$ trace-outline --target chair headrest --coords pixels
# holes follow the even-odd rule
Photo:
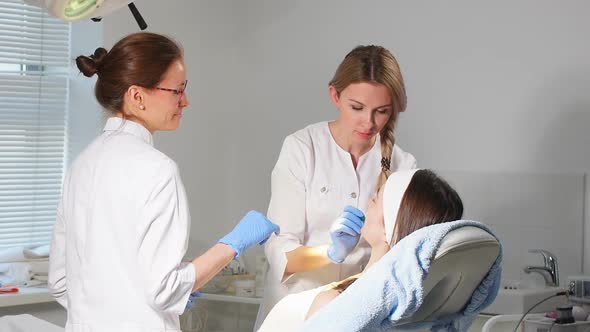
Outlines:
[[[430,270],[424,282],[424,300],[417,312],[407,319],[399,321],[396,325],[400,325],[420,321],[431,321],[443,316],[461,312],[468,303],[473,293],[487,274],[500,253],[500,245],[496,238],[481,228],[470,226],[464,226],[456,229],[448,233],[443,239],[431,264]]]

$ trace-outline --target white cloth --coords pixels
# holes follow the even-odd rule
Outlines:
[[[50,246],[48,245],[44,245],[29,249],[24,249],[23,252],[24,257],[29,260],[41,259],[45,259],[49,257],[50,250]]]
[[[4,278],[2,277],[3,283],[7,283],[14,284],[18,286],[22,286],[31,279],[30,268],[29,264],[23,263],[12,263],[8,265],[8,269],[5,274],[6,277],[8,277],[9,282]]]
[[[29,247],[19,246],[15,246],[17,247],[12,247],[1,249],[0,250],[0,263],[18,262],[22,262],[26,260],[26,258],[23,251]]]
[[[14,284],[20,287],[27,287],[31,286],[31,281],[34,277],[41,276],[48,276],[48,259],[44,260],[38,260],[22,262],[0,263],[0,284]]]
[[[256,332],[274,332],[278,331],[283,332],[289,332],[296,331],[302,326],[304,322],[310,307],[317,295],[323,290],[329,287],[323,286],[298,293],[288,295],[278,302],[269,313],[260,327]]]
[[[391,174],[384,185],[383,192],[383,206],[384,224],[386,240],[391,247],[392,243],[392,239],[401,203],[407,189],[414,175],[418,169],[413,169],[411,170],[398,171]]]
[[[64,181],[62,199],[58,206],[57,217],[51,247],[48,285],[51,293],[68,311],[66,331],[102,332],[179,331],[179,314],[183,312],[195,279],[195,272],[191,263],[180,263],[187,249],[190,220],[185,191],[175,162],[153,147],[152,135],[146,128],[132,121],[111,118],[107,121],[103,134],[94,140],[73,163]]]
[[[362,238],[356,250],[349,255],[342,265],[330,265],[318,270],[295,274],[282,279],[287,261],[285,253],[293,250],[302,245],[309,246],[330,244],[329,229],[334,220],[341,214],[344,207],[350,205],[365,211],[369,199],[374,192],[377,180],[381,170],[381,153],[379,136],[372,148],[359,158],[356,170],[353,166],[350,154],[337,145],[331,134],[328,122],[321,122],[309,126],[289,136],[285,140],[277,162],[272,172],[271,198],[268,211],[268,218],[282,227],[280,235],[270,237],[265,246],[265,251],[269,264],[263,302],[259,310],[256,327],[260,326],[266,315],[279,300],[288,294],[299,292],[317,287],[342,279],[360,272],[368,260],[369,252],[368,244]],[[416,159],[396,145],[393,150],[390,167],[392,171],[416,168]]]

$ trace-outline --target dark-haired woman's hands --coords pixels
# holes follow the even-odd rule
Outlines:
[[[259,244],[262,244],[274,233],[278,234],[280,230],[279,226],[273,223],[262,214],[259,212],[252,210],[246,214],[234,228],[231,232],[224,236],[219,242],[226,244],[233,248],[236,252],[236,258],[244,251],[252,246]]]

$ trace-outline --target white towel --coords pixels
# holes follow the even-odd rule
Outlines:
[[[428,226],[414,232],[401,240],[386,255],[364,272],[362,276],[328,305],[322,308],[305,322],[300,332],[330,331],[367,332],[381,332],[402,329],[394,324],[398,321],[411,316],[420,308],[424,299],[423,283],[430,268],[430,264],[444,236],[458,227],[471,226],[480,228],[495,236],[487,226],[478,222],[462,220]],[[501,267],[501,248],[500,253],[490,270],[473,294],[471,300],[461,312],[438,318],[437,321],[424,321],[410,324],[402,328],[409,330],[424,330],[452,332],[466,332],[476,315],[484,308],[490,305],[497,295],[500,283]]]
[[[29,247],[20,246],[16,246],[18,247],[12,247],[1,249],[0,250],[0,263],[17,262],[22,262],[26,260],[26,258],[24,255],[23,251]]]
[[[44,245],[29,249],[24,249],[23,252],[24,257],[29,260],[43,259],[49,257],[50,247],[49,245]]]
[[[0,282],[5,283],[13,283],[19,285],[25,285],[30,282],[33,277],[36,276],[46,277],[48,275],[49,261],[46,259],[42,261],[0,263]]]

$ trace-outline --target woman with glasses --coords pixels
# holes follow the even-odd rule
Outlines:
[[[281,234],[270,238],[265,247],[265,251],[269,264],[263,303],[259,311],[256,326],[260,326],[266,315],[278,301],[286,295],[314,288],[359,273],[368,261],[370,250],[366,241],[359,241],[364,219],[363,213],[371,196],[392,171],[416,168],[416,159],[395,144],[394,130],[399,114],[406,109],[406,92],[398,62],[388,50],[380,46],[369,45],[356,47],[346,55],[329,83],[329,96],[340,116],[335,120],[313,124],[289,136],[285,140],[271,178],[271,197],[268,210],[268,217],[281,227]]]
[[[176,163],[153,146],[153,134],[158,131],[178,129],[183,111],[190,104],[186,94],[187,80],[182,51],[178,45],[167,37],[151,33],[136,33],[123,38],[109,51],[99,47],[90,57],[81,56],[76,59],[77,66],[85,76],[98,75],[94,93],[98,101],[111,116],[107,121],[103,133],[88,146],[72,164],[64,180],[62,198],[59,204],[51,247],[48,285],[51,293],[67,310],[66,331],[180,331],[179,316],[190,302],[195,292],[234,258],[250,247],[264,241],[279,228],[257,212],[251,211],[242,218],[235,228],[206,252],[191,262],[181,262],[186,252],[191,221],[185,192]]]

